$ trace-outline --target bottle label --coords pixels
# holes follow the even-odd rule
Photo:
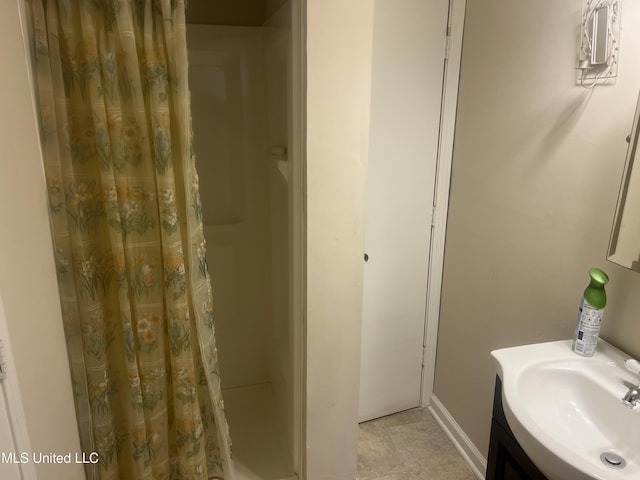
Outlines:
[[[603,317],[604,309],[599,309],[592,306],[583,297],[580,307],[577,321],[576,332],[576,336],[574,342],[574,351],[584,356],[593,356],[595,352],[600,329]]]

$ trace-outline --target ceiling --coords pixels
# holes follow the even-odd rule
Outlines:
[[[198,24],[224,25],[245,26],[260,26],[279,8],[288,0],[188,0],[186,16],[187,23]]]

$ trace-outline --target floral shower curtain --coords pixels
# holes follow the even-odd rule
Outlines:
[[[228,431],[221,395],[215,343],[210,280],[206,264],[197,176],[193,151],[187,62],[184,0],[31,0],[35,68],[44,158],[61,301],[82,447],[86,453],[97,452],[100,463],[86,466],[88,479],[233,479]]]

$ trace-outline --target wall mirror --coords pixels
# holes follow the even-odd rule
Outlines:
[[[619,196],[610,240],[607,259],[621,266],[640,272],[640,161],[638,157],[639,147],[638,142],[639,136],[640,98],[639,96],[633,123],[632,132],[629,138],[629,143]]]

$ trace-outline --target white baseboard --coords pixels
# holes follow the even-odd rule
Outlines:
[[[432,395],[430,404],[428,408],[430,412],[436,421],[442,428],[466,462],[478,480],[485,480],[485,475],[487,464],[487,460],[480,452],[444,406],[435,395]]]

